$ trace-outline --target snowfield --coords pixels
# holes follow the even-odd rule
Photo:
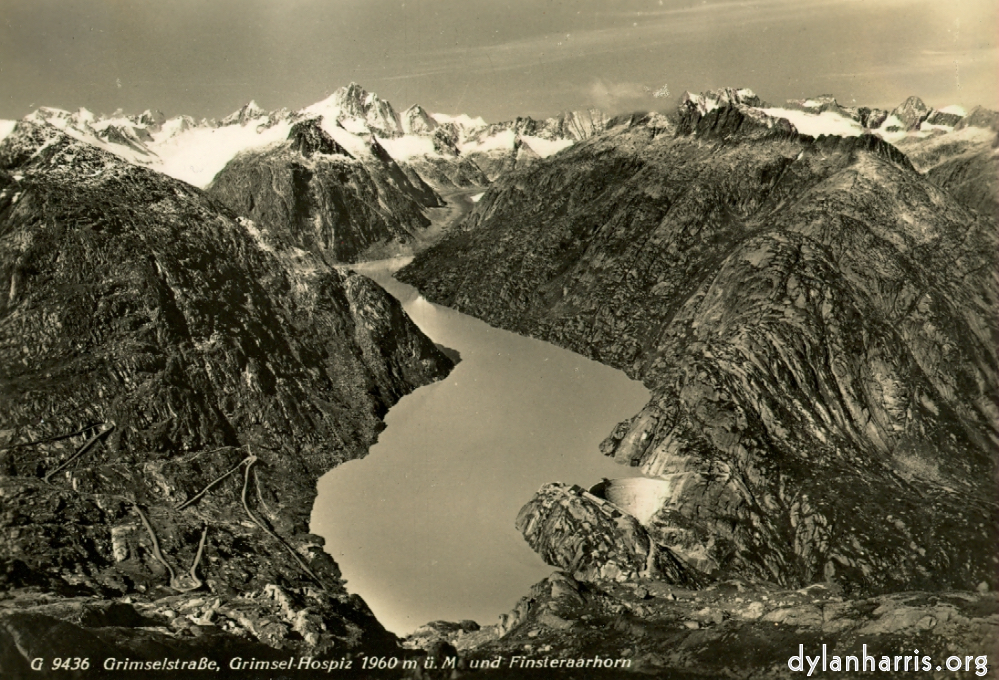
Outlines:
[[[819,114],[815,114],[796,110],[780,108],[762,108],[761,111],[771,116],[788,120],[800,133],[816,137],[823,135],[856,136],[863,134],[864,130],[860,124],[853,120],[831,111],[826,111]]]
[[[281,122],[257,132],[257,125],[251,123],[245,126],[235,125],[217,128],[192,128],[173,135],[161,135],[167,139],[161,143],[157,143],[158,134],[149,146],[159,158],[149,165],[170,176],[204,189],[220,170],[240,152],[264,147],[287,140],[291,125],[286,122]]]
[[[431,137],[410,134],[397,138],[377,138],[378,142],[389,154],[395,161],[404,161],[414,157],[427,156],[438,156]]]

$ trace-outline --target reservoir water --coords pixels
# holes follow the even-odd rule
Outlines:
[[[399,258],[354,266],[398,298],[414,322],[437,343],[460,353],[461,361],[445,380],[413,391],[387,413],[385,429],[366,458],[341,465],[320,479],[310,530],[326,538],[326,549],[340,565],[349,591],[361,595],[387,629],[403,636],[428,621],[473,619],[484,625],[493,623],[538,581],[553,571],[530,548],[513,526],[518,511],[545,482],[558,481],[589,487],[604,478],[638,477],[638,473],[599,454],[598,445],[618,422],[638,412],[648,399],[648,390],[619,371],[550,344],[493,328],[481,321],[426,301],[415,290],[390,276],[409,260]]]

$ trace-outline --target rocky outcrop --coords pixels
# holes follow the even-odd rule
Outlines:
[[[486,187],[491,182],[486,174],[473,158],[456,156],[450,157],[440,157],[428,156],[411,158],[402,166],[404,170],[414,172],[419,181],[425,181],[438,189],[443,193],[450,189],[459,188]]]
[[[741,139],[760,138],[790,137],[797,135],[797,130],[787,119],[770,116],[755,108],[747,106],[726,106],[711,108],[705,113],[701,113],[701,105],[688,102],[680,107],[677,131],[681,134],[723,138],[737,137]]]
[[[965,116],[958,113],[947,112],[936,110],[932,110],[925,120],[925,123],[932,125],[952,127],[956,126]]]
[[[696,572],[718,578],[731,573],[795,586],[826,580],[860,592],[995,586],[997,401],[995,282],[997,235],[994,215],[975,215],[920,174],[900,151],[874,136],[812,138],[749,116],[742,105],[718,106],[703,113],[693,100],[681,106],[675,136],[636,123],[614,129],[504,178],[486,193],[461,226],[398,274],[429,298],[505,328],[539,337],[624,369],[652,390],[650,405],[608,437],[604,452],[669,483],[670,497],[648,524],[648,535]]]
[[[22,122],[0,146],[0,341],[0,576],[9,595],[0,606],[0,673],[7,677],[47,644],[43,657],[76,644],[114,656],[161,659],[166,649],[209,652],[278,650],[330,657],[352,650],[394,648],[394,642],[357,597],[347,594],[338,568],[308,527],[318,477],[337,464],[364,455],[383,425],[379,417],[403,394],[445,375],[452,364],[408,319],[394,300],[367,279],[328,268],[316,257],[280,252],[253,227],[192,186],[133,165],[45,126]],[[118,627],[115,640],[91,629]],[[135,611],[113,608],[127,597]]]
[[[288,139],[291,143],[291,150],[305,158],[310,158],[316,154],[333,155],[338,155],[352,158],[352,156],[326,132],[322,128],[320,120],[314,118],[305,120],[295,123],[291,128]]]
[[[858,109],[859,121],[865,128],[872,129],[878,128],[882,125],[889,115],[888,111],[882,109],[876,108],[861,107]]]
[[[723,88],[698,94],[688,92],[684,92],[679,104],[679,111],[695,112],[702,116],[717,108],[752,107],[760,107],[764,105],[762,101],[750,88]]]
[[[318,255],[330,263],[356,261],[368,248],[393,243],[412,243],[430,223],[423,210],[443,204],[441,198],[418,176],[408,176],[373,137],[362,153],[351,154],[334,140],[314,118],[293,125],[288,143],[258,151],[246,152],[233,159],[215,178],[206,191],[236,213],[252,220],[273,244],[286,248],[297,248]]]
[[[637,676],[691,678],[714,677],[765,678],[804,678],[813,662],[813,677],[821,673],[824,653],[825,673],[861,676],[873,672],[889,677],[940,678],[937,668],[960,661],[963,673],[984,675],[993,670],[999,606],[995,593],[952,591],[934,593],[912,592],[866,598],[849,597],[834,586],[820,585],[794,591],[735,579],[694,591],[653,581],[582,583],[562,572],[540,583],[496,624],[473,631],[439,628],[437,639],[453,644],[465,669],[493,662],[498,670],[483,672],[484,677],[521,677],[570,678],[587,677],[632,678]],[[802,653],[810,659],[790,660]],[[913,669],[916,654],[921,662]],[[900,670],[893,672],[896,657]]]
[[[617,506],[579,487],[553,483],[543,487],[518,515],[516,525],[532,548],[549,564],[564,569],[580,580],[634,580],[642,577],[683,584],[691,580],[684,567],[668,549],[656,544],[642,525],[632,516],[622,512]]]
[[[578,141],[591,137],[604,131],[608,125],[609,117],[599,109],[591,108],[586,110],[572,111],[567,111],[555,117],[548,119],[545,132],[553,139],[574,139]]]

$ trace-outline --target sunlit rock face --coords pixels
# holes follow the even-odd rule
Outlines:
[[[648,535],[692,569],[710,575],[738,574],[792,585],[828,580],[859,590],[995,586],[997,413],[995,212],[978,211],[919,172],[898,148],[871,134],[814,137],[800,134],[788,121],[751,110],[732,93],[728,100],[692,97],[673,117],[675,128],[658,128],[638,118],[502,179],[484,195],[462,226],[398,274],[434,301],[581,352],[639,377],[654,394],[647,408],[611,433],[601,450],[669,484],[661,509],[648,522]]]

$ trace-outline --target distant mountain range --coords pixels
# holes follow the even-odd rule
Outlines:
[[[299,110],[265,111],[252,101],[219,121],[179,116],[168,119],[160,112],[98,116],[84,109],[74,112],[42,107],[23,120],[56,127],[68,136],[209,191],[238,213],[253,220],[280,245],[315,251],[331,262],[354,261],[393,244],[409,247],[420,240],[430,223],[426,210],[444,205],[449,194],[482,187],[634,117],[611,118],[598,110],[570,111],[542,120],[525,117],[493,124],[467,115],[430,114],[418,104],[398,113],[391,103],[351,82],[323,100]],[[952,157],[965,155],[998,127],[999,114],[979,108],[969,112],[953,106],[935,110],[913,96],[891,111],[864,107],[844,107],[827,95],[772,106],[746,88],[728,88],[700,94],[683,93],[678,109],[705,114],[719,107],[735,107],[758,124],[817,137],[824,135],[845,137],[873,134],[902,148],[919,162],[933,164],[935,174],[951,187],[967,184],[967,171],[953,167]],[[650,120],[664,130],[675,125],[677,113],[651,115]],[[975,198],[982,206],[995,205],[994,193],[984,191]],[[0,138],[13,129],[14,121],[0,121]],[[980,160],[975,173],[987,175],[988,160]],[[979,180],[962,190],[976,192]]]
[[[412,163],[430,176],[432,164],[472,159],[482,173],[466,173],[465,182],[482,183],[482,177],[492,180],[503,170],[518,166],[517,162],[550,155],[605,129],[611,119],[599,110],[570,111],[542,120],[522,116],[507,122],[487,123],[481,117],[429,113],[417,103],[399,114],[390,102],[352,82],[318,103],[296,110],[265,111],[252,101],[223,119],[197,119],[184,115],[168,118],[156,110],[130,116],[118,111],[110,115],[97,115],[83,108],[75,112],[42,106],[25,119],[54,125],[71,136],[111,152],[135,164],[144,165],[202,188],[239,152],[263,148],[287,140],[295,124],[313,118],[340,146],[342,153],[357,160],[372,156],[376,142],[397,162]],[[978,107],[969,112],[955,105],[934,109],[915,96],[891,110],[865,107],[843,107],[830,94],[776,105],[765,103],[750,89],[728,88],[701,94],[683,93],[679,107],[691,107],[703,114],[718,106],[735,105],[751,111],[759,120],[786,121],[802,134],[855,136],[869,131],[891,142],[939,135],[970,127],[996,128],[998,113]],[[13,127],[13,121],[0,121],[0,138]]]
[[[501,123],[488,124],[481,118],[462,115],[429,114],[417,104],[398,114],[391,104],[353,82],[319,102],[296,111],[286,109],[267,112],[252,101],[223,119],[197,119],[182,115],[167,119],[161,112],[148,110],[135,116],[119,112],[101,117],[83,108],[75,112],[43,107],[28,115],[25,120],[51,124],[75,138],[111,152],[135,164],[147,166],[203,189],[236,154],[287,140],[295,123],[314,119],[341,147],[341,152],[358,160],[374,155],[373,145],[380,144],[396,162],[414,159],[452,159],[459,156],[477,158],[488,166],[524,148],[523,154],[531,158],[547,156],[604,128],[607,118],[597,110],[566,113],[541,121],[527,117]],[[0,137],[11,128],[11,121],[0,122]]]

